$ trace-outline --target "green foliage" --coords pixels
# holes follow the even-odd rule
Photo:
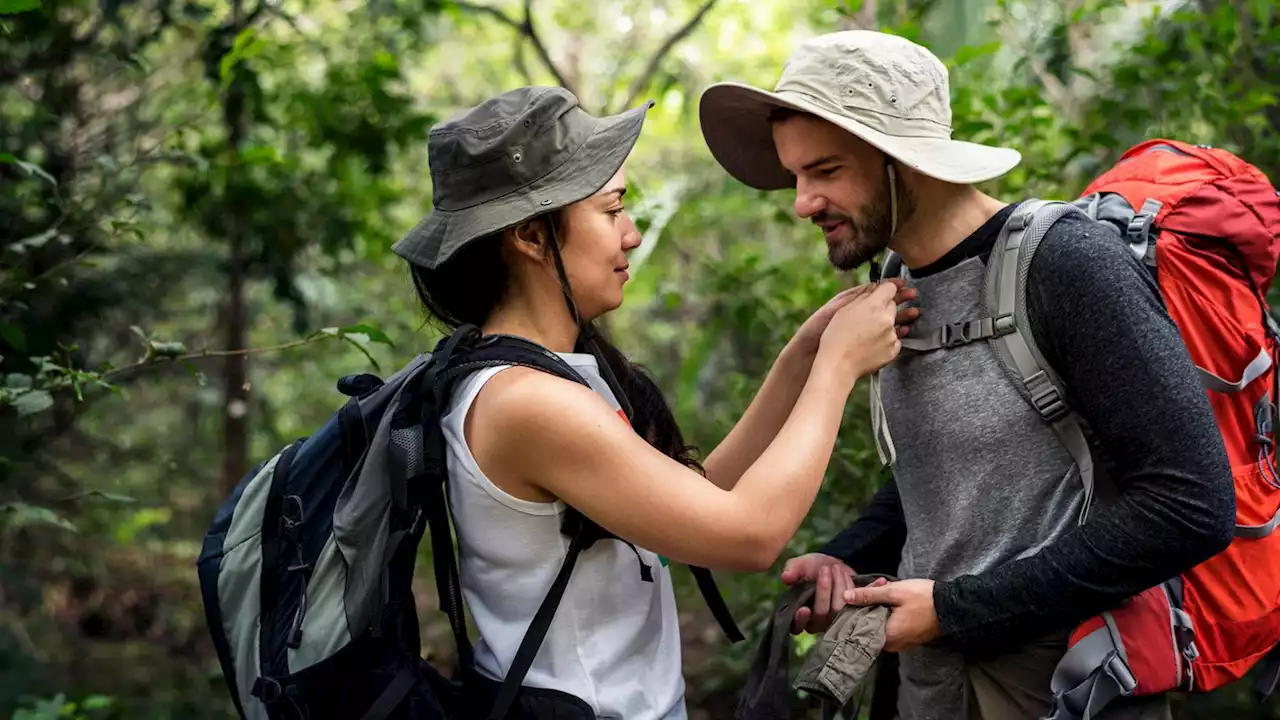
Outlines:
[[[0,15],[14,14],[37,9],[40,7],[40,0],[0,0]]]
[[[662,56],[652,55],[705,4],[697,0],[601,0],[590,14],[567,0],[467,4],[378,0],[353,9],[323,2],[117,0],[101,3],[0,0],[0,404],[0,712],[22,717],[227,718],[230,710],[208,640],[191,566],[219,491],[230,357],[244,360],[250,457],[257,459],[310,432],[341,403],[333,380],[366,367],[389,372],[432,343],[402,263],[386,251],[431,204],[425,138],[432,123],[511,85],[565,78],[594,112],[657,100],[629,168],[628,204],[646,240],[635,254],[626,305],[605,322],[620,346],[657,375],[690,441],[709,451],[741,415],[780,349],[804,319],[838,290],[867,277],[831,271],[818,233],[794,217],[791,193],[758,193],[726,178],[708,155],[698,130],[697,99],[706,82],[732,78],[771,87],[796,37],[871,22],[932,47],[951,68],[954,137],[1018,148],[1024,164],[984,189],[1003,198],[1073,196],[1130,145],[1155,133],[1234,149],[1275,177],[1280,171],[1280,22],[1270,3],[1002,0],[718,3]],[[782,589],[776,573],[718,575],[749,642],[730,648],[718,635],[688,573],[677,569],[690,704],[713,718],[728,716],[763,621]],[[819,499],[785,555],[811,550],[848,525],[884,480],[870,437],[865,387],[855,392]],[[1252,707],[1241,689],[1184,704],[1189,717],[1239,717]],[[446,658],[451,649],[437,614],[423,610],[425,651]],[[234,287],[244,303],[243,343],[229,347],[226,316]],[[423,608],[432,606],[429,578],[423,578]]]
[[[51,698],[34,700],[29,707],[19,708],[11,720],[94,720],[107,717],[113,706],[112,698],[104,695],[89,695],[78,701],[70,700],[62,693]]]

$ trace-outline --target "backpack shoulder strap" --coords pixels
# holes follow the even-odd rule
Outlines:
[[[1067,404],[1065,387],[1037,345],[1026,312],[1027,279],[1035,253],[1048,230],[1063,216],[1081,209],[1066,202],[1028,200],[1016,210],[1002,229],[991,252],[986,279],[986,303],[993,325],[1001,330],[990,339],[1002,364],[1020,393],[1052,427],[1076,464],[1086,492],[1079,522],[1084,522],[1092,497],[1094,480],[1092,455],[1084,431],[1083,421]]]

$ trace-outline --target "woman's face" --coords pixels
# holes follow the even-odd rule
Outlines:
[[[623,288],[629,277],[628,253],[640,245],[642,236],[624,209],[623,197],[626,191],[624,170],[620,169],[595,195],[565,208],[560,250],[565,269],[579,313],[584,320],[592,320],[620,306],[623,300]]]

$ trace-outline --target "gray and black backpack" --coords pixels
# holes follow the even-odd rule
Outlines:
[[[550,350],[515,337],[481,335],[474,326],[463,326],[385,381],[369,373],[341,378],[337,388],[350,398],[314,435],[295,441],[250,471],[213,515],[197,564],[207,622],[235,708],[244,720],[488,718],[593,719],[593,710],[584,700],[566,693],[521,685],[551,623],[579,554],[601,539],[618,539],[570,508],[561,528],[572,539],[567,557],[529,627],[506,678],[497,683],[473,669],[446,497],[445,444],[439,421],[455,383],[478,368],[500,365],[527,366],[587,385],[586,380]],[[454,636],[458,659],[457,672],[447,679],[422,658],[417,611],[411,589],[418,544],[429,529],[437,591]],[[733,641],[742,639],[707,570],[693,567],[694,575],[716,618]]]

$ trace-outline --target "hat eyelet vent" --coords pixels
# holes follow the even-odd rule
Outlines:
[[[891,95],[888,101],[892,104],[896,104],[898,100],[897,96],[895,95]]]
[[[521,162],[523,158],[522,152],[516,150],[512,156],[513,161],[517,163]]]
[[[548,206],[552,204],[552,201],[549,199],[544,199],[539,203],[543,206]]]

